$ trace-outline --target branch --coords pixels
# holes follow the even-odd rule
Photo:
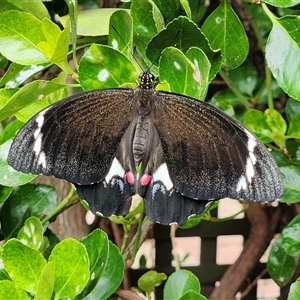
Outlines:
[[[271,207],[258,203],[249,203],[249,207],[246,214],[251,225],[251,229],[248,238],[244,244],[243,250],[236,262],[227,269],[222,278],[219,286],[215,288],[209,298],[211,300],[230,299],[234,299],[242,284],[248,276],[248,275],[255,267],[268,246],[275,233],[280,217],[280,205],[276,208]]]

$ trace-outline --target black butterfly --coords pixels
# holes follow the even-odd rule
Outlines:
[[[182,95],[153,90],[154,75],[145,71],[140,77],[139,89],[116,88],[91,91],[71,96],[41,111],[28,122],[18,133],[10,149],[7,162],[17,170],[27,173],[50,175],[65,179],[74,184],[80,197],[88,202],[91,210],[105,216],[126,214],[130,210],[132,194],[138,193],[144,200],[146,214],[151,220],[164,224],[176,223],[184,224],[189,216],[202,213],[208,201],[228,197],[238,199],[261,201],[273,201],[283,194],[282,178],[275,162],[265,146],[252,134],[238,122],[211,105]],[[137,166],[141,171],[136,172]]]

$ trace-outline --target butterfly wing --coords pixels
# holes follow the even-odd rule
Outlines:
[[[273,201],[283,194],[283,186],[281,176],[275,161],[266,148],[259,140],[238,122],[209,104],[185,96],[164,92],[156,92],[155,97],[155,112],[153,116],[153,120],[159,134],[167,167],[169,171],[171,180],[177,192],[190,199],[203,200],[210,200],[228,197],[238,199],[262,201]]]
[[[86,185],[101,181],[106,175],[113,161],[123,134],[133,118],[132,98],[133,94],[133,89],[108,89],[88,92],[74,95],[63,100],[43,110],[30,120],[18,133],[10,149],[8,160],[9,164],[17,170],[27,173],[50,175],[64,179],[75,184]],[[124,170],[131,166],[123,166]]]

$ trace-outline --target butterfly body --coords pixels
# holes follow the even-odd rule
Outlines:
[[[139,193],[144,199],[146,215],[152,220],[165,224],[176,223],[183,224],[189,216],[201,213],[208,201],[228,197],[239,199],[259,201],[272,201],[281,196],[283,191],[282,180],[276,163],[264,145],[252,134],[238,122],[209,104],[181,95],[153,90],[153,75],[147,72],[141,75],[139,89],[110,89],[87,92],[69,97],[43,110],[34,117],[20,130],[11,147],[8,158],[9,164],[18,170],[28,173],[51,175],[68,180],[76,186],[79,196],[87,201],[92,211],[106,215],[124,215],[130,210],[132,194]]]

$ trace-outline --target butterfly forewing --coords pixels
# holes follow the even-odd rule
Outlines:
[[[11,147],[8,158],[9,164],[17,170],[27,173],[50,175],[65,179],[73,183],[78,183],[84,185],[100,181],[106,175],[115,155],[122,137],[133,117],[132,101],[133,89],[107,89],[78,94],[55,104],[42,111],[30,120],[19,132]]]
[[[239,199],[263,201],[274,200],[282,195],[283,188],[280,174],[277,165],[265,146],[252,134],[239,123],[214,107],[206,103],[171,93],[157,92],[155,98],[156,105],[155,114],[153,114],[154,123],[160,136],[166,162],[171,175],[170,175],[176,189],[180,193],[189,198],[207,200],[228,197]]]

